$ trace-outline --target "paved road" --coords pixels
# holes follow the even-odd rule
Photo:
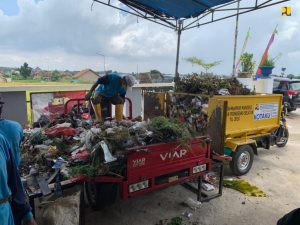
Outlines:
[[[181,216],[182,213],[188,211],[194,213],[190,220],[185,219],[185,224],[200,225],[274,225],[281,216],[295,208],[300,207],[300,126],[300,112],[290,114],[287,120],[290,128],[290,139],[288,145],[284,148],[272,147],[271,150],[259,150],[259,155],[255,157],[254,163],[250,172],[242,178],[257,186],[267,193],[268,197],[264,198],[251,197],[247,197],[240,193],[230,189],[225,188],[222,197],[213,200],[207,203],[203,203],[197,211],[192,212],[185,206],[181,203],[189,197],[195,197],[193,194],[181,186],[177,186],[123,201],[121,200],[112,206],[102,211],[97,212],[89,211],[86,215],[86,225],[153,225],[158,224],[160,220],[170,219],[176,216]]]

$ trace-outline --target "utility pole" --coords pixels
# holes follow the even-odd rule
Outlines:
[[[175,84],[175,88],[176,86],[176,85],[180,78],[179,77],[178,69],[179,59],[180,42],[182,29],[183,27],[183,21],[179,20],[178,22],[177,35],[177,52],[176,57],[175,74],[175,80],[174,78]]]
[[[106,66],[105,59],[105,55],[100,53],[95,53],[103,57],[103,59],[104,63],[103,61],[104,67],[104,72],[106,72]]]
[[[235,72],[236,74],[236,65],[235,67],[236,61],[236,57],[237,45],[238,29],[239,14],[240,2],[239,0],[237,3],[237,10],[236,23],[235,32],[234,47],[233,65],[232,76],[234,77],[236,76]]]

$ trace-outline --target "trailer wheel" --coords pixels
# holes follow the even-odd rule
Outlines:
[[[89,204],[90,205],[92,209],[97,210],[103,209],[105,207],[113,204],[116,200],[118,193],[118,185],[115,183],[101,183],[89,182],[85,182],[85,188],[86,194]]]
[[[233,174],[239,176],[246,174],[251,169],[253,161],[254,156],[253,149],[250,145],[242,145],[237,148],[237,151],[232,153],[232,160],[230,163],[230,167]]]
[[[281,136],[278,142],[277,140],[275,144],[279,147],[283,147],[287,144],[289,136],[289,132],[288,129],[284,129],[283,132],[282,138]]]

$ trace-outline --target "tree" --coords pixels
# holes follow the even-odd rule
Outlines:
[[[55,70],[54,70],[51,75],[51,81],[59,81],[61,79],[61,75],[59,71]]]
[[[156,73],[161,74],[159,70],[153,69],[154,70],[150,70],[151,75],[152,73]]]
[[[28,79],[29,78],[31,74],[32,68],[28,66],[28,63],[24,62],[24,64],[20,67],[19,72],[20,70],[20,74],[24,79]]]
[[[288,74],[287,77],[287,78],[292,79],[296,77],[292,74]]]
[[[205,72],[207,75],[208,70],[220,64],[223,61],[215,61],[211,63],[206,63],[201,59],[198,58],[194,56],[192,57],[190,57],[185,59],[186,61],[191,63],[192,65],[196,65],[195,64],[200,66],[204,68],[206,72]]]

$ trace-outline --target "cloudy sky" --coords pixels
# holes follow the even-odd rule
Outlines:
[[[9,66],[18,67],[26,61],[32,67],[38,66],[44,69],[75,70],[90,68],[96,70],[102,70],[104,65],[102,56],[95,54],[100,53],[106,55],[106,69],[110,69],[125,72],[148,71],[152,69],[157,69],[165,73],[173,74],[175,67],[176,43],[176,33],[171,29],[125,14],[106,6],[95,3],[91,9],[92,0],[0,0],[0,66]],[[282,53],[276,64],[275,73],[280,73],[281,67],[287,67],[286,72],[300,75],[300,0],[293,0],[282,5],[277,5],[240,16],[238,43],[238,50],[240,50],[248,28],[251,28],[251,37],[248,43],[247,51],[254,53],[255,60],[259,61],[274,28],[278,25],[278,33],[270,50],[271,57]],[[216,60],[223,61],[220,65],[211,70],[215,73],[230,74],[232,69],[235,19],[231,18],[195,29],[182,32],[179,73],[201,72],[201,68],[187,63],[182,59],[191,56],[196,56],[208,62]],[[281,17],[281,6],[292,6],[292,17]]]

